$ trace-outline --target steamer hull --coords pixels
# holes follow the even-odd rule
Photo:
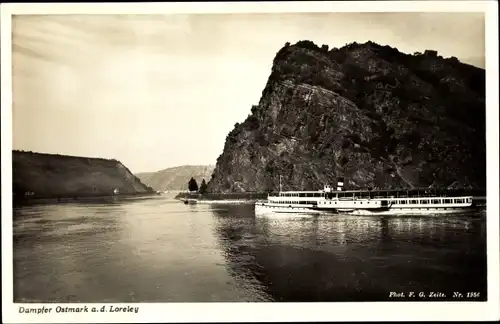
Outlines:
[[[267,201],[260,201],[255,204],[255,215],[284,214],[341,214],[364,215],[411,215],[458,214],[475,210],[472,196],[454,195],[444,191],[433,192],[429,189],[411,190],[371,191],[367,190],[343,191],[340,181],[336,191],[332,191],[331,187],[327,185],[323,190],[315,191],[287,191],[269,195]]]
[[[286,216],[298,216],[305,217],[327,213],[327,211],[322,211],[318,209],[313,206],[285,206],[277,204],[265,202],[257,202],[255,205],[255,216],[281,215]]]

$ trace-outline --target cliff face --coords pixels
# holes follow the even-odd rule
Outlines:
[[[310,41],[301,41],[294,45],[286,44],[277,54],[259,104],[251,108],[251,113],[243,123],[237,124],[227,137],[223,152],[219,157],[208,188],[215,192],[277,190],[279,181],[279,174],[283,176],[283,190],[319,190],[326,183],[335,184],[337,177],[344,176],[347,188],[404,188],[433,186],[446,187],[467,187],[486,188],[485,96],[485,71],[459,62],[455,57],[444,59],[434,51],[427,51],[423,54],[408,55],[388,46],[383,46],[370,42],[363,44],[354,43],[339,49],[328,50],[328,46],[318,47]]]
[[[188,181],[193,177],[197,182],[198,186],[200,186],[204,178],[208,182],[215,166],[211,165],[186,165],[182,166],[174,167],[155,172],[141,173],[135,175],[141,179],[141,181],[155,189],[160,191],[169,190],[188,190]]]
[[[82,196],[105,196],[113,194],[114,189],[118,189],[121,194],[136,194],[153,192],[152,188],[147,187],[124,166],[121,162],[113,160],[68,156],[17,151],[13,151],[13,191],[16,197],[22,197],[27,192],[32,192],[34,198],[48,197],[46,198]]]

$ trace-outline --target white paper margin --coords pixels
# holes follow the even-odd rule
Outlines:
[[[498,5],[496,1],[400,1],[312,2],[244,2],[226,3],[222,2],[178,3],[111,3],[15,4],[1,4],[1,107],[2,251],[2,319],[4,323],[63,323],[120,322],[124,323],[139,322],[199,322],[316,321],[390,321],[415,320],[424,321],[451,320],[460,321],[499,320],[499,292],[499,163],[498,36]],[[207,13],[250,13],[314,12],[484,12],[486,25],[487,133],[487,198],[488,302],[376,302],[358,303],[354,302],[322,303],[157,303],[113,304],[111,305],[140,307],[140,313],[54,313],[57,306],[100,306],[112,304],[30,304],[30,307],[53,307],[51,315],[18,314],[19,304],[14,304],[12,274],[13,268],[12,245],[12,156],[12,129],[11,18],[12,14],[73,14],[77,13],[102,14]]]

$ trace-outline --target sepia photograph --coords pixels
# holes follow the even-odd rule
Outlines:
[[[488,1],[292,2],[93,4],[2,4],[2,310],[5,323],[195,321],[281,321],[499,319],[498,32],[498,3]]]

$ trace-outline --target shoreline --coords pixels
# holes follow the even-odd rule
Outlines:
[[[207,201],[230,200],[255,200],[266,199],[268,194],[267,192],[246,192],[224,193],[210,193],[200,194],[198,193],[180,192],[173,198],[177,200],[190,199],[195,199],[199,201]]]
[[[253,204],[258,200],[240,199],[234,200],[226,199],[222,199],[220,200],[199,200],[198,199],[197,204]]]
[[[109,201],[118,201],[126,199],[137,198],[141,198],[155,196],[159,195],[155,192],[150,193],[138,193],[130,194],[108,195],[99,195],[94,196],[90,195],[76,196],[54,197],[31,197],[13,198],[13,208],[18,207],[48,204],[71,203],[85,202],[96,201],[100,202]]]

